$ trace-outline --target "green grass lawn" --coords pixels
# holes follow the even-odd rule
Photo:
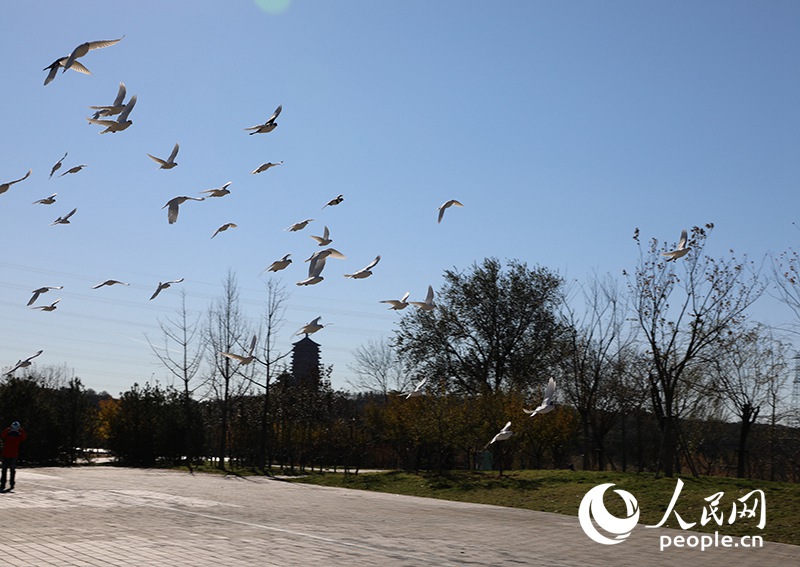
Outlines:
[[[637,499],[641,513],[639,522],[648,525],[660,523],[676,490],[676,478],[657,478],[652,474],[551,470],[531,471],[508,471],[500,478],[496,472],[470,471],[453,471],[442,475],[395,472],[364,473],[345,476],[339,473],[315,473],[287,480],[313,484],[522,508],[577,516],[581,500],[588,490],[599,484],[612,482],[615,486],[606,492],[604,502],[609,512],[620,517],[625,517],[624,502],[612,489],[627,490]],[[685,482],[674,508],[685,522],[697,522],[691,530],[735,536],[761,535],[765,540],[800,545],[800,485],[796,484],[717,477],[690,477],[679,477]],[[755,509],[755,517],[737,517],[733,523],[728,523],[734,501],[755,489],[764,490],[766,506],[766,525],[763,530],[757,529],[762,503]],[[704,507],[710,508],[710,501],[704,500],[719,492],[724,492],[719,501],[717,515],[724,519],[721,526],[712,518],[702,527],[701,520]],[[670,514],[665,526],[680,529],[674,513]],[[745,502],[750,509],[754,507],[754,495]],[[744,505],[736,501],[737,510],[741,511]]]

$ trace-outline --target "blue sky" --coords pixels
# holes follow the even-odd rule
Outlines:
[[[581,281],[592,271],[616,275],[634,266],[638,253],[631,236],[637,226],[645,239],[675,242],[682,228],[714,222],[707,252],[719,256],[731,249],[757,260],[797,243],[800,130],[800,5],[794,2],[692,2],[262,1],[223,2],[78,2],[65,9],[62,2],[4,3],[0,41],[6,60],[0,108],[0,184],[33,173],[0,197],[0,368],[43,349],[39,365],[66,365],[89,387],[117,394],[144,380],[167,380],[144,338],[159,339],[158,321],[174,314],[181,298],[174,287],[148,302],[157,282],[183,277],[189,309],[200,314],[220,292],[228,269],[237,275],[243,307],[257,324],[265,297],[262,269],[288,252],[296,262],[279,274],[289,293],[282,349],[290,346],[293,331],[318,316],[331,325],[315,335],[336,387],[346,387],[352,350],[370,339],[390,335],[398,315],[377,302],[411,292],[411,300],[423,299],[428,285],[440,286],[445,268],[464,269],[487,256],[521,259]],[[103,135],[85,120],[89,105],[111,104],[121,80],[137,99],[128,131]],[[329,260],[322,284],[299,289],[314,242],[326,224],[347,261]],[[83,42],[124,37],[119,44],[83,56],[91,77],[68,71],[44,87],[45,67]],[[220,186],[232,180],[230,196],[182,205],[178,223],[169,226],[163,206],[170,198]],[[31,290],[44,285],[64,285],[38,301],[63,299],[49,314],[25,307]],[[777,325],[791,318],[789,312],[765,299],[753,311],[755,317]],[[249,136],[243,129],[265,121],[280,103],[284,108],[274,132]],[[161,171],[145,154],[166,157],[177,141],[181,146],[176,169]],[[67,151],[63,169],[87,163],[81,173],[48,179],[51,166]],[[341,277],[368,264],[379,253],[382,257],[371,278],[355,281]],[[466,206],[450,209],[438,226],[436,207],[453,197]],[[290,234],[282,229],[306,217],[315,219],[304,231]],[[131,283],[130,287],[89,288],[110,277]],[[283,165],[258,175],[248,173],[263,162],[284,160]],[[77,206],[71,225],[49,224]],[[216,227],[234,221],[239,227],[209,239]],[[50,206],[30,204],[56,191],[59,199]],[[340,192],[346,199],[340,206],[319,210]]]

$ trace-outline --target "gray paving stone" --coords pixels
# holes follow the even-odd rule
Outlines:
[[[605,546],[589,541],[574,517],[508,508],[294,484],[263,478],[243,478],[153,470],[124,469],[109,467],[19,469],[16,492],[0,495],[0,565],[21,566],[168,565],[172,567],[215,565],[292,566],[314,564],[352,566],[504,566],[544,565],[556,567],[586,565],[708,567],[781,566],[800,565],[800,547],[765,542],[764,548],[659,549],[660,535],[688,535],[677,530],[637,529],[621,545]]]

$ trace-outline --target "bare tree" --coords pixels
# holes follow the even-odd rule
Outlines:
[[[390,340],[383,338],[378,339],[371,339],[365,344],[358,346],[353,353],[354,362],[347,367],[357,376],[347,382],[359,391],[380,392],[387,400],[390,391],[404,391],[409,388],[410,382],[409,378],[403,371],[402,365]]]
[[[580,416],[583,436],[583,469],[589,469],[596,452],[598,470],[603,470],[605,463],[605,438],[617,420],[622,408],[617,390],[625,370],[627,352],[631,351],[635,335],[626,324],[627,304],[615,281],[608,276],[601,280],[595,273],[583,289],[582,315],[577,315],[571,301],[565,297],[563,302],[568,333],[566,352],[563,361],[564,370],[561,382],[564,391]]]
[[[290,351],[281,352],[276,345],[278,334],[284,323],[285,306],[288,296],[285,286],[278,280],[271,278],[266,282],[266,305],[262,320],[261,336],[263,337],[261,355],[257,360],[264,368],[264,382],[257,385],[264,389],[264,398],[261,416],[261,439],[259,459],[259,466],[263,469],[270,469],[272,465],[272,451],[271,426],[269,418],[270,398],[270,388],[272,380],[277,374],[278,364],[289,355]]]
[[[633,274],[629,276],[628,282],[637,319],[643,335],[651,368],[649,378],[653,407],[662,431],[661,463],[666,476],[673,476],[679,441],[679,425],[682,390],[679,386],[693,366],[703,361],[703,357],[728,331],[742,321],[746,311],[765,289],[752,262],[736,260],[731,250],[730,258],[716,259],[702,254],[713,224],[692,228],[688,246],[690,250],[683,258],[673,261],[665,260],[664,249],[655,238],[643,251],[637,228],[634,238],[640,250],[640,258]]]
[[[190,469],[193,458],[195,457],[196,421],[192,398],[193,393],[200,385],[192,384],[201,366],[204,349],[200,334],[200,315],[192,316],[186,307],[186,290],[180,289],[181,304],[174,317],[167,317],[165,321],[158,320],[164,343],[163,347],[158,347],[145,335],[147,341],[153,352],[163,366],[176,378],[182,382],[182,401],[184,424],[185,453],[187,457],[187,463]]]
[[[218,447],[219,468],[224,470],[228,447],[230,398],[237,393],[235,389],[238,385],[235,379],[239,373],[239,363],[220,353],[246,352],[249,348],[250,329],[240,308],[238,286],[235,275],[230,270],[223,284],[223,293],[221,297],[213,301],[208,309],[205,331],[208,357],[211,374],[209,378],[209,387],[218,405],[220,420]]]
[[[737,476],[741,478],[745,477],[747,460],[747,440],[752,427],[757,421],[762,408],[768,408],[786,378],[785,374],[788,364],[785,344],[775,339],[767,328],[762,325],[756,325],[749,328],[738,329],[729,333],[726,339],[719,344],[710,365],[715,380],[713,384],[715,392],[730,412],[740,420],[737,461]]]

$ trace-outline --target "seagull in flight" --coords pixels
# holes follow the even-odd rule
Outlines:
[[[310,235],[311,238],[317,241],[319,246],[326,246],[332,242],[332,239],[329,238],[330,234],[327,226],[324,226],[323,236],[318,236]]]
[[[285,255],[279,260],[274,261],[269,267],[264,270],[265,271],[276,272],[284,269],[289,266],[292,262],[291,258],[290,260],[291,253]]]
[[[57,193],[54,193],[48,197],[44,198],[38,200],[33,202],[32,204],[40,204],[49,205],[55,203],[56,201],[55,197],[57,196]]]
[[[51,226],[58,224],[70,224],[70,220],[69,219],[76,213],[77,209],[77,208],[72,209],[69,213],[62,217],[60,215],[52,224],[51,222]]]
[[[372,262],[365,267],[352,274],[344,274],[344,277],[348,278],[357,279],[363,279],[368,277],[374,273],[370,270],[377,265],[381,258],[379,254]]]
[[[409,392],[401,394],[406,396],[406,399],[422,396],[424,393],[423,388],[427,382],[428,378],[424,377],[421,381],[417,383],[414,389]]]
[[[383,300],[379,302],[383,303],[387,303],[391,305],[388,309],[395,310],[401,310],[406,308],[409,304],[407,300],[411,292],[406,292],[400,300]]]
[[[40,310],[49,312],[57,309],[57,304],[61,301],[61,297],[57,299],[52,303],[48,305],[32,306],[31,309],[40,309]]]
[[[220,352],[219,354],[228,358],[234,360],[238,361],[241,365],[247,365],[257,358],[253,354],[256,344],[257,340],[257,336],[255,334],[252,339],[248,353],[244,356],[226,352]]]
[[[62,163],[67,156],[69,152],[65,152],[64,156],[53,165],[49,176],[51,178],[56,171],[61,168],[62,164]]]
[[[251,135],[261,133],[268,133],[275,129],[277,126],[276,118],[278,117],[282,110],[282,105],[279,105],[275,111],[272,115],[264,124],[258,125],[251,127],[245,128],[246,131],[250,131],[249,134]]]
[[[306,226],[315,219],[306,219],[296,223],[286,228],[285,231],[291,231],[293,232],[301,230],[306,227]]]
[[[435,304],[433,303],[434,293],[433,287],[429,285],[427,294],[426,298],[424,302],[408,302],[425,311],[430,311],[435,308]]]
[[[110,279],[92,286],[92,289],[97,289],[101,287],[106,286],[121,285],[128,286],[131,284],[124,282],[118,280]]]
[[[116,120],[101,119],[87,118],[88,123],[104,126],[106,130],[102,130],[99,134],[104,134],[109,132],[114,133],[125,130],[134,123],[128,118],[137,100],[137,96],[133,94],[119,115]]]
[[[237,227],[239,226],[234,223],[230,222],[224,224],[217,229],[214,233],[211,238],[213,239],[216,235],[227,230],[231,228],[239,228]]]
[[[32,291],[32,298],[28,301],[27,306],[31,306],[38,298],[42,294],[47,292],[51,290],[58,290],[63,289],[63,286],[44,286]]]
[[[688,253],[691,250],[691,246],[687,246],[688,236],[687,232],[684,228],[681,233],[680,239],[678,243],[677,249],[667,252],[661,254],[667,258],[667,262],[676,260],[682,257]]]
[[[283,159],[282,161],[276,163],[268,162],[261,165],[257,168],[250,173],[252,174],[257,174],[266,171],[271,168],[280,165],[284,163]]]
[[[124,100],[126,95],[126,87],[124,83],[120,82],[117,95],[112,105],[94,106],[90,106],[89,108],[96,111],[92,118],[94,119],[98,119],[103,116],[112,116],[120,114],[124,110],[125,106]]]
[[[329,257],[340,259],[346,259],[346,256],[337,250],[332,248],[328,248],[321,250],[314,253],[308,258],[304,262],[312,262]]]
[[[121,41],[124,37],[114,40],[102,40],[82,43],[73,50],[63,65],[63,69],[62,73],[73,66],[78,58],[85,56],[90,51],[115,45]]]
[[[344,198],[342,194],[339,194],[338,196],[332,199],[323,206],[322,209],[329,206],[335,206],[340,204],[343,202]]]
[[[12,369],[6,373],[6,376],[11,376],[17,369],[29,367],[32,363],[31,361],[43,353],[43,350],[39,350],[38,352],[31,356],[25,359],[20,359]]]
[[[80,172],[83,168],[87,167],[86,163],[81,165],[75,166],[66,171],[59,175],[59,177],[62,177],[69,174],[74,174]]]
[[[539,406],[532,410],[524,409],[523,407],[523,411],[533,417],[538,414],[542,414],[547,413],[553,410],[555,406],[553,402],[553,399],[555,391],[555,381],[551,376],[545,388],[543,401]]]
[[[157,288],[153,294],[151,295],[150,300],[153,300],[157,296],[158,296],[161,291],[166,289],[170,287],[171,285],[180,283],[184,281],[184,277],[179,279],[165,282],[159,282]]]
[[[492,439],[485,447],[487,447],[492,444],[496,442],[506,440],[511,437],[514,433],[510,430],[511,424],[510,420]]]
[[[44,82],[45,86],[49,84],[56,76],[59,68],[63,68],[69,58],[67,55],[56,60],[42,70],[49,70],[48,74]],[[71,67],[73,70],[87,75],[91,75],[91,73],[83,64],[75,60]]]
[[[458,201],[453,199],[447,201],[438,207],[438,218],[437,223],[441,223],[443,217],[446,209],[452,206],[463,207],[463,204]]]
[[[168,208],[168,220],[169,224],[173,224],[177,221],[179,210],[179,206],[188,200],[202,201],[206,198],[200,197],[177,196],[167,202],[162,208]]]
[[[178,163],[174,161],[178,153],[180,144],[176,143],[172,150],[171,154],[169,156],[166,160],[159,158],[148,153],[147,155],[154,161],[159,164],[159,168],[167,170],[177,167]]]
[[[321,316],[319,316],[307,324],[300,328],[300,330],[294,335],[299,335],[303,334],[307,335],[312,334],[324,328],[324,325],[319,323]]]
[[[12,181],[0,184],[0,194],[4,193],[14,184],[22,181],[28,178],[33,170],[30,169],[24,176],[19,179]]]

